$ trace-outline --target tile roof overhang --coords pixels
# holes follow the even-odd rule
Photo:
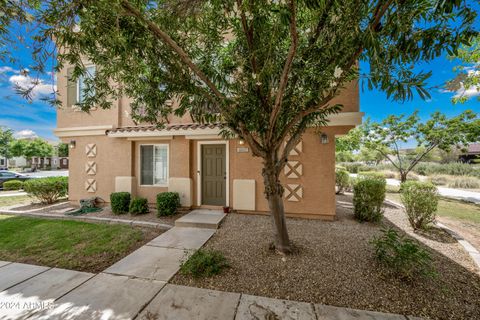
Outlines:
[[[109,130],[106,132],[107,136],[112,137],[123,138],[121,137],[130,138],[155,137],[160,137],[177,136],[181,135],[190,136],[219,135],[224,124],[218,123],[209,124],[191,123],[187,124],[168,124],[162,127],[150,125],[151,126],[137,126],[121,127]]]

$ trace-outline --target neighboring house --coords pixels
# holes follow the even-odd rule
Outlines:
[[[27,166],[27,161],[25,157],[13,157],[9,159],[8,160],[3,157],[1,157],[0,160],[0,168],[9,167],[7,168],[22,168],[26,166]]]
[[[261,159],[252,156],[251,150],[245,142],[238,139],[225,140],[219,135],[221,124],[193,124],[189,115],[179,118],[172,116],[164,130],[150,125],[135,125],[130,116],[129,98],[122,98],[109,110],[96,109],[90,113],[78,112],[75,105],[82,97],[83,79],[73,83],[66,78],[72,69],[68,66],[57,75],[59,96],[64,107],[58,109],[56,134],[62,141],[70,144],[69,197],[72,201],[97,196],[108,202],[110,194],[117,191],[129,191],[135,196],[146,197],[152,204],[159,192],[174,191],[180,194],[182,207],[211,207],[228,206],[241,212],[268,212],[268,205],[264,195]],[[335,136],[344,134],[361,122],[363,113],[359,112],[359,91],[357,83],[351,83],[335,101],[344,105],[343,112],[330,117],[330,126],[321,129],[322,135],[316,128],[309,129],[300,142],[292,152],[282,178],[285,188],[285,206],[287,215],[316,218],[335,219]],[[94,66],[90,66],[90,73],[94,72]]]
[[[50,169],[54,170],[63,169],[68,169],[69,165],[69,159],[70,158],[66,157],[50,156],[52,157],[32,157],[31,161],[32,167],[34,167],[38,169]]]
[[[476,160],[480,160],[480,143],[473,143],[468,146],[468,147],[467,151],[459,156],[459,160],[466,163],[473,163],[475,159]]]

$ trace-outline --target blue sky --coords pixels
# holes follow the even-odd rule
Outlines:
[[[41,97],[49,94],[55,84],[55,79],[50,75],[43,75],[40,79],[40,84],[36,89],[32,103],[27,101],[15,93],[13,83],[18,83],[22,85],[27,85],[33,80],[28,76],[20,74],[20,70],[30,64],[31,60],[29,48],[19,43],[15,51],[16,57],[20,64],[13,64],[0,61],[0,126],[6,126],[11,128],[21,136],[30,136],[35,135],[52,140],[58,140],[53,133],[56,123],[56,113],[54,108],[48,104],[40,100]],[[361,103],[361,110],[374,121],[379,121],[391,114],[409,114],[418,109],[422,119],[426,119],[433,112],[438,110],[450,116],[454,116],[468,109],[480,113],[480,102],[475,98],[464,104],[452,104],[451,99],[455,93],[443,92],[439,89],[431,89],[432,98],[426,102],[416,96],[413,100],[402,103],[394,102],[387,99],[385,94],[376,90],[368,91],[360,91]],[[432,76],[429,83],[430,86],[439,86],[448,80],[454,77],[453,67],[460,62],[448,60],[445,55],[427,64],[417,65],[416,70],[432,71]],[[360,66],[365,67],[365,63]]]

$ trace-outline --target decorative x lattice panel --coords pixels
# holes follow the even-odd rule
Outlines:
[[[87,192],[92,193],[96,192],[97,188],[97,184],[95,179],[87,179],[85,183],[85,188]]]
[[[97,148],[96,144],[87,144],[85,149],[87,157],[92,158],[96,157],[97,153]]]
[[[298,141],[300,142],[295,146],[295,148],[290,151],[289,155],[292,156],[296,156],[300,154],[303,150],[303,145],[302,141]]]
[[[303,166],[299,161],[295,161],[291,160],[293,161],[288,161],[285,167],[284,168],[284,173],[287,178],[296,179],[294,178],[299,178],[303,173]]]
[[[297,184],[287,184],[285,190],[285,197],[287,201],[294,202],[300,202],[303,197],[303,188],[301,185]]]
[[[97,171],[97,165],[95,161],[87,161],[87,163],[85,165],[85,171],[87,175],[95,175]]]

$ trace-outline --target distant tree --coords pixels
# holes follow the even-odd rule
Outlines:
[[[372,164],[377,165],[383,160],[385,159],[384,154],[388,154],[388,149],[384,148],[383,152],[381,152],[375,149],[365,148],[367,147],[361,147],[357,157],[358,160],[361,161],[368,163],[374,163]]]
[[[58,144],[57,148],[57,152],[59,157],[68,157],[69,153],[69,145],[66,143],[62,143],[62,142]]]
[[[12,141],[9,146],[10,153],[12,156],[13,157],[21,157],[25,155],[25,150],[26,146],[28,143],[28,141],[23,139],[17,139],[13,141]]]
[[[367,148],[378,151],[398,170],[402,182],[406,181],[408,173],[434,149],[449,151],[454,147],[459,148],[464,148],[468,143],[477,141],[480,136],[480,120],[473,111],[466,111],[455,117],[448,118],[440,112],[436,112],[431,115],[430,119],[423,123],[419,122],[418,112],[415,112],[406,118],[402,115],[398,116],[394,115],[390,116],[380,123],[370,123],[364,127],[363,145]],[[401,153],[400,146],[412,140],[416,142],[420,152],[413,157],[407,157]],[[391,155],[385,152],[386,148],[393,151]]]
[[[446,88],[450,91],[458,92],[451,100],[455,103],[464,103],[475,95],[480,102],[480,36],[477,37],[470,46],[464,46],[459,49],[456,55],[451,55],[452,59],[457,59],[461,60],[461,64],[453,69],[457,72],[456,77],[447,83]]]
[[[32,140],[20,139],[13,141],[10,145],[9,149],[12,156],[19,157],[24,157],[30,159],[33,157],[48,157],[53,155],[54,151],[53,147],[45,140],[41,138],[37,138]]]
[[[360,149],[361,139],[362,141],[363,130],[361,126],[359,126],[349,131],[347,134],[337,138],[335,148],[336,146],[336,152],[344,152],[348,151],[349,152],[355,151]]]
[[[306,0],[258,1],[230,0],[159,0],[155,1],[111,0],[66,0],[32,1],[35,16],[41,26],[40,31],[34,36],[35,70],[44,70],[49,64],[44,60],[55,56],[58,70],[67,64],[72,66],[71,81],[85,75],[85,98],[79,106],[84,112],[95,108],[111,108],[115,97],[128,96],[131,100],[132,116],[135,120],[164,125],[171,114],[183,115],[188,112],[194,121],[206,123],[220,122],[224,124],[223,135],[229,137],[236,136],[246,141],[254,156],[261,158],[264,192],[272,219],[275,249],[283,253],[291,252],[291,246],[287,230],[283,199],[284,189],[280,177],[290,152],[298,143],[307,128],[328,126],[328,117],[342,109],[334,99],[345,87],[361,75],[358,60],[366,61],[369,65],[362,77],[369,85],[385,92],[390,99],[401,100],[412,99],[415,92],[422,98],[430,97],[426,87],[430,73],[414,71],[413,65],[439,57],[446,49],[453,52],[463,43],[468,44],[475,32],[474,25],[476,14],[473,6],[464,1],[415,0],[337,1]],[[98,67],[94,75],[88,76],[84,63],[86,58]],[[180,97],[180,107],[174,111],[169,101]],[[48,41],[53,38],[56,42],[58,50]],[[32,92],[25,90],[23,96],[30,97]]]
[[[30,140],[26,143],[25,148],[23,154],[26,158],[39,157],[48,157],[53,155],[54,150],[52,146],[45,140],[41,138],[35,138],[37,139]]]
[[[11,156],[9,147],[10,143],[14,140],[13,132],[11,129],[4,127],[0,127],[0,157],[4,157],[6,166],[8,165],[8,159],[12,157]]]

